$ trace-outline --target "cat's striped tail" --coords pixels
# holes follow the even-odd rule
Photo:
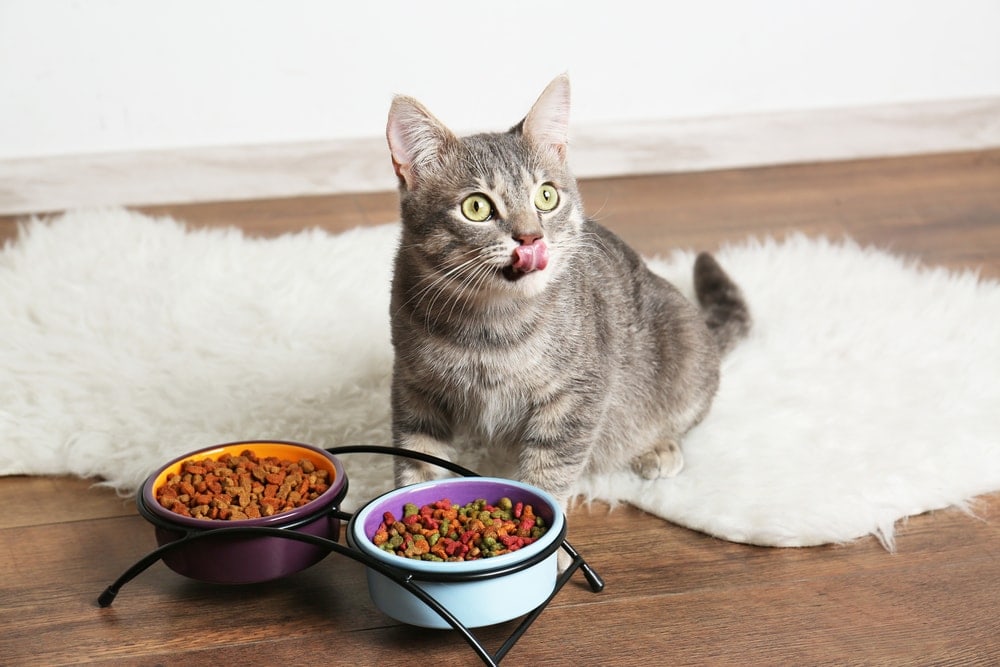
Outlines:
[[[736,285],[711,254],[703,252],[697,256],[694,267],[694,284],[696,296],[708,326],[715,336],[721,350],[724,354],[749,333],[751,323],[751,313],[740,288]]]

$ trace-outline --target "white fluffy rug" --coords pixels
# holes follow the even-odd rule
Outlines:
[[[0,256],[0,474],[71,474],[102,477],[119,491],[132,492],[155,466],[179,454],[211,443],[256,438],[299,440],[326,447],[345,444],[389,444],[388,380],[392,356],[388,338],[388,288],[397,227],[390,225],[333,235],[316,231],[267,240],[249,239],[232,230],[189,230],[179,223],[118,210],[70,213],[49,223],[31,222]],[[755,331],[725,362],[721,391],[709,417],[685,441],[687,467],[678,478],[645,483],[625,474],[587,480],[579,491],[590,497],[627,502],[680,524],[734,541],[784,547],[846,541],[872,532],[891,548],[894,523],[905,516],[964,503],[978,494],[1000,490],[1000,283],[919,267],[871,249],[798,237],[782,243],[754,242],[724,249],[717,255],[748,295],[755,317]],[[348,456],[344,458],[351,484],[350,507],[390,486],[386,457]],[[679,253],[650,265],[690,293],[691,253]]]

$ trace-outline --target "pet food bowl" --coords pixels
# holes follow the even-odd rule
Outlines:
[[[203,448],[174,459],[149,476],[142,485],[137,500],[139,512],[154,525],[157,542],[161,547],[181,539],[190,539],[189,543],[163,553],[163,562],[175,572],[194,579],[211,583],[236,584],[256,583],[280,578],[304,569],[322,560],[330,551],[317,545],[273,535],[231,534],[223,533],[196,539],[191,538],[215,529],[264,527],[284,529],[335,541],[339,538],[340,524],[336,511],[348,488],[346,475],[340,460],[323,450],[306,444],[278,441],[243,441]],[[218,458],[227,453],[236,456],[248,449],[261,458],[273,456],[294,461],[304,459],[329,472],[329,488],[315,499],[299,507],[266,517],[234,520],[216,520],[183,516],[161,506],[156,499],[156,491],[190,459]]]
[[[355,513],[348,524],[347,540],[350,547],[407,578],[444,607],[467,628],[480,627],[504,622],[526,614],[542,605],[554,592],[558,577],[557,552],[567,534],[564,515],[554,498],[540,489],[509,479],[481,477],[445,478],[400,488],[375,498]],[[381,550],[372,540],[387,511],[402,519],[404,504],[412,503],[419,507],[445,499],[460,506],[481,499],[495,505],[502,497],[532,505],[535,515],[544,519],[547,530],[538,540],[513,552],[488,558],[456,562],[414,560]],[[387,615],[399,621],[419,627],[447,629],[452,627],[445,619],[416,595],[391,579],[369,567],[366,572],[369,592],[374,604]]]

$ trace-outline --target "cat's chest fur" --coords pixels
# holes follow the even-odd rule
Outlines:
[[[542,318],[514,317],[469,323],[446,334],[439,333],[413,342],[407,368],[416,377],[421,379],[429,391],[434,391],[446,408],[456,433],[488,441],[517,438],[541,398],[559,390],[565,371],[559,371],[561,338],[551,323]]]

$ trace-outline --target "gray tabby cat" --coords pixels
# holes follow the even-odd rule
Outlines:
[[[458,138],[413,98],[396,97],[389,113],[387,137],[401,193],[402,236],[395,260],[391,302],[391,322],[395,359],[392,385],[393,445],[450,459],[457,443],[499,447],[515,453],[518,479],[549,491],[565,506],[577,479],[586,471],[608,471],[629,467],[646,480],[675,475],[684,466],[679,439],[706,415],[719,383],[720,355],[749,330],[749,311],[740,291],[709,254],[698,255],[694,270],[699,309],[663,279],[650,272],[640,257],[614,234],[584,216],[579,193],[566,161],[570,81],[561,75],[548,86],[525,118],[508,132]],[[396,484],[404,485],[440,476],[437,467],[401,458],[396,463]]]

